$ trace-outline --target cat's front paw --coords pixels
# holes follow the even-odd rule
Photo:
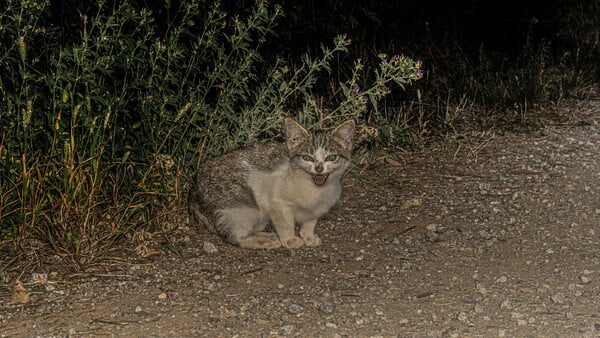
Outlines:
[[[281,242],[283,246],[289,249],[293,249],[302,247],[304,245],[304,241],[299,237],[294,236],[282,241]]]
[[[321,245],[321,239],[316,235],[312,235],[303,238],[305,246],[313,247]]]

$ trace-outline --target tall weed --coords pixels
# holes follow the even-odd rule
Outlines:
[[[202,158],[217,155],[234,147],[278,135],[283,117],[294,114],[308,124],[326,126],[342,118],[364,118],[368,108],[378,111],[378,102],[389,93],[391,84],[407,85],[421,76],[421,64],[408,58],[382,56],[372,84],[360,87],[363,65],[356,60],[350,78],[340,81],[339,88],[325,110],[317,108],[316,83],[330,72],[337,55],[348,52],[349,38],[338,36],[331,47],[323,46],[319,55],[305,54],[298,65],[290,65],[282,56],[269,62],[262,56],[262,47],[272,36],[277,22],[283,14],[279,6],[260,1],[246,14],[234,16],[224,12],[219,1],[184,0],[164,27],[158,25],[152,12],[128,2],[98,1],[93,10],[80,15],[79,38],[63,39],[54,27],[48,11],[50,1],[36,0],[18,2],[9,0],[8,6],[1,10],[0,83],[0,224],[1,244],[27,251],[28,238],[38,238],[73,268],[82,269],[111,255],[114,243],[138,228],[149,225],[149,211],[155,204],[178,200],[184,188],[185,178]]]

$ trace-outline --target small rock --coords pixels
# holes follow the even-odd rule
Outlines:
[[[321,311],[324,313],[333,313],[335,309],[336,305],[332,302],[326,301],[322,303],[321,303],[319,307],[320,311]]]
[[[478,234],[482,239],[487,240],[491,239],[492,238],[492,234],[485,230],[482,230],[478,232]]]
[[[514,319],[522,319],[524,316],[520,313],[516,312],[512,312],[511,314],[511,318]]]
[[[416,198],[404,202],[403,204],[403,208],[407,208],[413,206],[421,206],[422,204],[422,199],[418,198]]]
[[[158,299],[160,300],[164,300],[167,299],[167,294],[165,293],[161,293],[158,295]]]
[[[439,234],[436,232],[432,231],[428,231],[427,234],[427,241],[431,243],[436,242],[439,240]]]
[[[500,276],[500,277],[496,279],[496,283],[506,283],[508,279],[506,276]]]
[[[217,285],[215,283],[211,282],[212,283],[208,283],[205,287],[204,285],[204,289],[211,292],[216,290]]]
[[[460,322],[464,322],[467,321],[468,317],[466,313],[462,312],[458,314],[457,318]]]
[[[139,305],[135,307],[135,313],[139,313],[143,311],[142,307]]]
[[[591,279],[585,276],[581,276],[580,279],[583,284],[587,284],[591,282]]]
[[[552,301],[556,304],[562,304],[566,301],[565,300],[564,294],[560,293],[557,293],[551,297]]]
[[[289,324],[281,327],[281,331],[283,334],[290,335],[294,330],[294,325]]]
[[[33,283],[39,283],[43,284],[48,282],[48,274],[46,273],[32,273],[30,277],[30,282]]]
[[[297,304],[291,303],[287,308],[287,312],[291,314],[299,314],[303,312],[304,310],[305,309],[301,306]]]
[[[213,254],[218,252],[218,250],[216,246],[213,243],[206,241],[203,244],[203,251],[207,252],[205,253]]]
[[[506,299],[500,305],[500,309],[505,309],[509,310],[512,309],[512,304],[510,300]]]

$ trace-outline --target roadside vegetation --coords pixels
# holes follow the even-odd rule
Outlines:
[[[77,271],[112,257],[116,244],[160,229],[157,214],[184,203],[187,184],[199,162],[235,147],[280,135],[283,117],[292,115],[310,127],[326,128],[350,117],[359,121],[358,141],[363,148],[404,147],[452,133],[490,128],[508,128],[535,124],[537,109],[569,98],[589,96],[599,79],[597,30],[600,11],[595,1],[566,11],[558,32],[569,36],[560,47],[537,33],[538,22],[532,17],[520,48],[504,53],[484,45],[463,45],[458,35],[446,35],[423,28],[411,38],[376,33],[370,29],[391,30],[383,8],[344,4],[340,1],[286,3],[282,6],[264,1],[232,3],[226,1],[190,0],[148,5],[142,1],[54,2],[45,0],[9,1],[0,11],[0,276],[14,263],[39,264],[44,251]],[[328,6],[339,13],[338,21],[314,16],[310,6]],[[401,46],[390,43],[395,39],[405,39]],[[322,32],[320,40],[314,40],[314,31]]]

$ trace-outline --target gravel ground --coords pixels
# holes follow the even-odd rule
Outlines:
[[[126,246],[123,251],[126,257],[82,273],[68,273],[50,265],[42,271],[25,271],[21,277],[32,296],[27,304],[11,305],[10,279],[0,289],[0,336],[176,336],[273,337],[600,337],[600,329],[600,153],[600,101],[580,102],[560,112],[565,123],[551,123],[539,130],[525,134],[492,135],[480,133],[472,137],[451,139],[445,146],[416,153],[388,154],[377,167],[348,173],[342,202],[319,223],[317,231],[324,243],[319,248],[264,250],[245,250],[225,244],[220,239],[190,226],[181,209],[172,216],[181,223],[170,235],[180,255],[167,250],[147,258],[136,258]]]

